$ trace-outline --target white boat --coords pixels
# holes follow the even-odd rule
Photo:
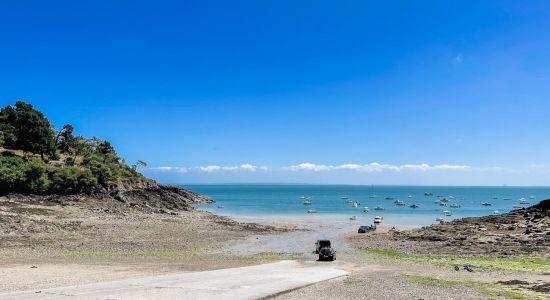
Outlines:
[[[400,200],[398,200],[394,202],[396,205],[400,206],[404,206],[405,204],[406,203]]]
[[[521,198],[519,202],[521,204],[527,204],[528,203],[527,199],[523,198]]]
[[[434,220],[438,222],[442,222],[445,220],[441,217],[439,217]]]
[[[374,224],[380,224],[382,222],[383,218],[379,216],[375,216],[374,221],[373,220]]]
[[[307,198],[305,196],[301,196],[301,197],[299,198],[303,200]]]
[[[497,215],[501,213],[497,210],[496,210],[492,212],[494,213],[492,214]]]
[[[385,210],[385,208],[381,206],[377,206],[373,209],[376,210]]]
[[[353,202],[352,205],[352,207],[358,207],[358,203],[357,202]]]
[[[412,195],[408,195],[408,198],[412,198],[413,196]]]
[[[313,203],[309,200],[304,200],[303,204],[306,205],[310,205]]]
[[[354,201],[350,199],[345,201],[347,202],[346,203],[352,204]]]
[[[364,213],[369,212],[369,207],[364,207],[363,210],[363,212],[366,212]]]
[[[461,205],[454,203],[453,203],[449,206],[452,208],[460,208],[461,206]]]
[[[454,197],[452,196],[448,196],[449,199],[454,199]]]
[[[357,219],[356,216],[352,216],[348,219],[352,220],[356,220]]]
[[[446,216],[451,216],[452,214],[450,211],[446,210],[442,212],[444,213],[443,214]]]
[[[535,199],[535,196],[530,196],[529,199]]]
[[[306,212],[309,213],[317,213],[316,209],[312,209],[314,208],[310,209]]]

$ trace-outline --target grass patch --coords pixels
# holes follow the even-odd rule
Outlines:
[[[50,209],[35,207],[31,207],[15,206],[11,208],[10,207],[10,212],[16,213],[19,214],[42,215],[51,215],[54,211]]]
[[[414,255],[391,249],[361,248],[363,252],[395,259],[403,259],[428,262],[446,265],[471,265],[484,268],[505,270],[518,271],[535,271],[550,272],[550,259],[543,257],[532,257],[528,256],[508,257],[470,257],[448,256],[420,255]]]
[[[433,287],[466,287],[474,289],[480,293],[492,299],[497,299],[501,298],[510,299],[534,299],[539,300],[549,299],[547,294],[538,292],[520,289],[514,289],[503,285],[467,279],[461,280],[456,280],[444,279],[437,276],[427,276],[406,273],[402,274],[410,284],[411,283]]]
[[[296,256],[277,253],[265,252],[266,253],[262,253],[251,255],[225,255],[224,257],[231,260],[250,261],[270,261],[289,260],[289,259],[293,260],[301,258],[301,257]]]
[[[90,251],[70,251],[69,254],[70,256],[83,257],[179,257],[192,256],[197,255],[197,251],[185,250],[127,250],[129,251],[121,250],[92,250]]]

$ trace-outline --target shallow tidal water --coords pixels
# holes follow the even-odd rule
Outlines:
[[[420,226],[436,223],[436,218],[442,218],[447,221],[462,217],[479,216],[508,212],[516,206],[527,206],[535,204],[544,199],[550,198],[550,187],[483,187],[377,186],[342,185],[187,185],[183,187],[215,199],[216,203],[207,205],[200,205],[200,209],[235,218],[267,223],[273,222],[309,224],[311,226],[320,226],[325,223],[342,226],[354,226],[360,224],[370,224],[375,216],[383,216],[385,225]],[[444,198],[449,199],[447,206],[442,206],[434,201]],[[354,207],[341,197],[346,197],[359,203],[358,207]],[[302,196],[310,198],[311,205],[304,205]],[[402,206],[394,205],[395,198],[406,203]],[[459,204],[460,208],[450,208],[451,203]],[[528,203],[519,204],[520,198],[525,198]],[[451,211],[451,216],[444,216],[444,210]],[[306,213],[310,209],[315,209],[318,213]],[[373,210],[377,206],[381,206],[385,210]],[[369,212],[363,212],[364,206],[369,207]],[[491,203],[491,206],[482,206],[483,202]],[[419,208],[411,208],[410,204],[417,204]],[[425,192],[430,192],[434,196],[425,196]],[[350,220],[351,216],[356,216],[356,220]],[[391,196],[392,200],[385,200]]]

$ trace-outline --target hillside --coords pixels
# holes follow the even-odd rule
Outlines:
[[[94,201],[98,199],[109,199],[138,208],[164,210],[191,209],[193,203],[211,201],[205,197],[178,187],[160,185],[154,181],[143,176],[138,170],[147,165],[144,161],[138,161],[130,166],[116,152],[110,142],[95,137],[89,138],[74,134],[75,130],[71,124],[65,124],[58,131],[42,113],[29,104],[18,100],[13,106],[9,105],[0,110],[0,196],[7,195],[23,202],[25,197],[39,198],[49,202],[84,201]]]

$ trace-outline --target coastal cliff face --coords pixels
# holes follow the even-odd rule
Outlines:
[[[32,195],[10,194],[0,198],[11,202],[28,203],[46,203],[52,205],[63,205],[61,206],[74,205],[92,207],[109,210],[120,210],[131,209],[156,213],[167,213],[181,211],[188,211],[193,210],[196,204],[205,203],[212,203],[214,200],[185,189],[178,186],[164,185],[159,184],[152,180],[144,178],[138,181],[126,182],[108,191],[89,194],[61,195],[52,194],[48,195]]]

